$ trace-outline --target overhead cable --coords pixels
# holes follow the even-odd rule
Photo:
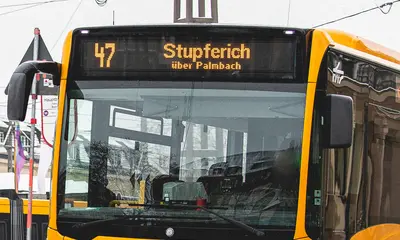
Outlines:
[[[50,51],[51,53],[61,38],[63,34],[69,25],[72,20],[74,16],[78,10],[83,0],[80,0],[80,1],[74,11],[71,15],[69,19],[61,32],[56,41],[53,45]]]
[[[15,7],[31,5],[43,4],[59,2],[67,1],[69,0],[51,0],[47,1],[34,2],[26,3],[13,4],[7,5],[0,5],[0,8],[6,8]]]
[[[368,9],[352,14],[341,18],[324,23],[311,27],[313,28],[317,28],[326,25],[338,22],[342,20],[357,16],[365,13],[368,12],[378,9],[384,14],[388,14],[395,3],[400,2],[400,0],[396,0],[394,1],[385,3],[381,5]],[[383,11],[383,8],[389,6],[389,8],[387,11]]]
[[[18,6],[25,6],[27,7],[20,8],[13,10],[1,13],[0,12],[0,16],[2,16],[17,12],[31,8],[37,7],[40,6],[47,4],[59,2],[69,1],[67,0],[51,0],[53,1],[40,2],[28,4],[20,5]],[[10,5],[4,5],[0,6],[0,7],[4,8],[9,7],[15,7],[19,4],[14,4],[14,6]],[[29,6],[26,6],[27,5]]]

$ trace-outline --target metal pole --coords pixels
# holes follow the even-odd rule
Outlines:
[[[113,10],[113,18],[112,25],[115,25],[115,10]]]
[[[10,172],[13,172],[13,167],[12,162],[13,158],[12,151],[12,146],[8,146],[4,147],[6,148],[8,156],[8,162],[7,166],[8,165],[7,169],[9,169],[6,171]]]
[[[13,156],[12,152],[13,144],[13,133],[12,135],[13,127],[11,122],[10,124],[5,138],[4,147],[6,148],[8,156],[8,172],[12,172],[13,168]]]
[[[13,154],[13,159],[12,159],[15,163],[16,155],[15,148],[14,146],[15,142],[15,126],[16,126],[15,122],[10,121],[11,128],[12,132],[10,133],[11,141],[11,147],[14,148],[14,149]],[[15,175],[15,168],[12,162],[11,167],[12,170],[10,171],[14,172],[14,177]],[[15,185],[16,187],[18,186],[16,185]],[[17,191],[17,188],[16,189]]]
[[[16,135],[15,132],[18,127],[19,130],[19,125],[18,121],[15,121],[14,124],[14,135],[13,133],[14,139],[13,137],[14,145],[14,153],[13,157],[14,163],[14,172],[15,190],[17,194],[18,192],[18,184],[16,168],[17,169],[16,159],[18,148],[17,149],[18,143],[16,139]]]
[[[39,75],[35,73],[35,77],[32,81],[31,95],[32,99],[31,123],[31,134],[30,149],[29,172],[29,189],[28,204],[27,227],[27,240],[32,240],[32,211],[33,189],[33,182],[34,156],[35,136],[36,114],[36,101],[37,97],[36,93],[37,83]],[[33,61],[38,60],[39,46],[39,40],[40,30],[37,28],[35,28],[34,33],[34,42],[33,57]]]
[[[285,25],[289,26],[290,15],[291,5],[291,0],[289,0],[288,10],[287,19],[287,24]]]

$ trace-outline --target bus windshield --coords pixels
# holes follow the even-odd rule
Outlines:
[[[183,209],[142,207],[137,204],[185,204],[195,206],[199,204],[227,217],[233,218],[250,225],[265,227],[294,227],[296,219],[301,144],[303,127],[306,83],[292,83],[277,84],[272,83],[161,81],[74,81],[74,87],[69,83],[66,97],[59,171],[58,194],[59,198],[59,220],[75,218],[106,219],[124,215],[140,210],[157,217],[182,215],[191,217],[202,216],[205,212]],[[73,201],[87,202],[84,206],[74,206]],[[228,224],[217,219],[216,224]]]

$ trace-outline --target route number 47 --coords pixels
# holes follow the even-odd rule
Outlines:
[[[100,59],[100,68],[104,68],[104,64],[108,69],[110,67],[110,63],[115,53],[115,43],[105,43],[104,46],[99,46],[99,43],[95,43],[95,57]],[[110,49],[108,56],[106,56],[105,51],[105,49]]]

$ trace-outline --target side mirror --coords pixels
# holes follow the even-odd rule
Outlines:
[[[58,84],[60,80],[60,65],[55,62],[33,61],[28,61],[19,65],[14,72],[7,87],[6,86],[5,94],[8,95],[7,106],[7,116],[9,120],[14,121],[24,121],[25,119],[29,97],[31,90],[33,79],[36,73],[45,73],[53,75],[53,81]]]
[[[347,148],[352,145],[353,131],[353,99],[349,96],[334,94],[328,94],[325,99],[325,109],[323,127],[323,136],[324,147],[329,148]]]

